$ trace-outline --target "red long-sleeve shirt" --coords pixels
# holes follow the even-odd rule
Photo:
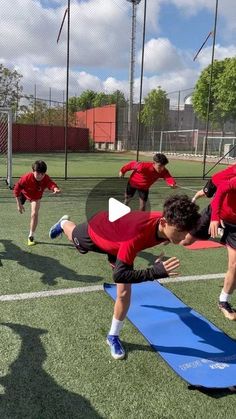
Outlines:
[[[171,176],[169,172],[165,167],[163,171],[158,173],[155,169],[152,162],[141,162],[131,161],[122,167],[120,171],[124,174],[128,171],[133,170],[133,172],[130,176],[129,181],[130,185],[135,188],[144,190],[148,190],[152,184],[160,178],[164,179],[168,186],[172,186],[176,185],[175,179]]]
[[[30,201],[38,200],[42,198],[43,193],[46,188],[50,190],[52,190],[56,187],[58,187],[56,183],[46,174],[45,175],[41,181],[37,181],[34,176],[33,172],[30,172],[25,174],[18,180],[19,181],[15,184],[13,192],[15,197],[19,197],[21,192],[25,195],[26,199]]]
[[[211,219],[213,221],[218,221],[222,220],[236,225],[236,176],[235,176],[228,180],[222,181],[219,184],[215,195],[211,202],[211,206],[212,210]]]
[[[100,212],[91,219],[88,224],[88,233],[94,244],[102,250],[115,256],[125,264],[132,265],[137,254],[139,251],[158,245],[166,240],[157,237],[157,229],[159,221],[162,216],[162,212],[151,212],[133,211],[113,222],[109,221],[107,212]]]
[[[232,165],[225,169],[221,171],[214,174],[211,178],[212,181],[215,186],[218,187],[219,184],[223,181],[228,180],[235,176],[236,176],[236,164],[234,165]]]

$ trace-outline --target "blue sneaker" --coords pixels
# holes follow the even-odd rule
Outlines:
[[[111,354],[114,359],[123,359],[125,356],[125,351],[122,345],[118,336],[114,335],[107,335],[107,343],[110,347],[111,351]]]
[[[63,231],[63,229],[61,227],[61,221],[65,220],[69,220],[69,216],[67,215],[65,215],[62,217],[50,228],[49,233],[49,238],[54,239],[57,237],[62,235]]]

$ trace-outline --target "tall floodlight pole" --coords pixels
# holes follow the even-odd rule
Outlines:
[[[59,41],[60,37],[66,16],[67,14],[67,46],[66,73],[66,101],[65,122],[65,130],[64,141],[65,161],[65,172],[64,176],[66,181],[67,179],[67,152],[68,132],[68,117],[69,111],[68,107],[69,93],[69,66],[70,60],[69,62],[70,56],[70,0],[68,0],[67,7],[65,11],[64,15],[59,32],[57,39],[57,44]]]
[[[212,55],[211,61],[210,78],[209,84],[208,99],[207,112],[206,123],[206,127],[205,138],[203,148],[203,178],[205,177],[206,167],[206,159],[207,147],[207,143],[209,128],[210,114],[211,100],[212,84],[213,78],[214,58],[215,47],[216,35],[217,22],[218,8],[218,0],[216,0],[215,7],[214,28],[213,36]]]
[[[130,145],[132,138],[132,125],[133,103],[134,82],[135,64],[135,55],[136,33],[136,9],[137,5],[142,1],[140,0],[126,0],[133,4],[132,5],[132,15],[131,36],[131,46],[130,59],[129,80],[129,95],[128,116],[128,141]]]

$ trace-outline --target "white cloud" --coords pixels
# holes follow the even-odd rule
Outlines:
[[[128,98],[129,85],[127,79],[126,81],[118,80],[112,77],[108,77],[104,82],[103,84],[104,90],[107,93],[111,93],[117,90],[118,90],[122,91]]]
[[[236,45],[230,45],[226,47],[223,47],[216,43],[215,48],[214,55],[214,59],[222,60],[226,58],[235,57],[236,53]],[[206,47],[200,52],[198,57],[197,58],[198,63],[199,61],[200,67],[202,69],[206,67],[211,64],[212,56],[212,47]]]
[[[33,93],[35,83],[40,96],[48,97],[50,87],[53,95],[61,99],[66,82],[66,64],[67,30],[66,21],[58,46],[56,41],[61,22],[67,5],[67,0],[16,0],[12,2],[8,0],[1,0],[0,19],[0,45],[1,57],[0,62],[10,68],[16,68],[23,76],[23,85],[27,93]],[[123,91],[128,98],[129,88],[128,74],[130,57],[131,5],[127,0],[71,0],[70,74],[70,94],[80,94],[83,90],[90,89],[97,91],[103,90],[108,93],[118,89]],[[213,20],[215,4],[215,0],[147,0],[147,39],[145,47],[145,57],[143,91],[143,97],[153,88],[160,86],[168,92],[175,90],[186,89],[193,86],[202,68],[211,63],[211,46],[202,50],[194,66],[192,60],[192,51],[182,51],[176,48],[167,37],[158,37],[160,29],[159,25],[160,11],[163,4],[174,5],[183,12],[186,17],[205,10],[211,11]],[[219,3],[219,16],[225,18],[225,28],[219,27],[219,33],[223,32],[226,40],[235,35],[236,23],[236,13],[235,0],[224,0]],[[142,29],[144,0],[137,7],[137,61],[136,74],[139,73],[141,54]],[[217,41],[215,52],[215,58],[222,59],[228,56],[235,56],[236,48],[231,39],[224,47]],[[135,100],[139,100],[139,77],[134,82]],[[122,68],[122,75],[119,80],[119,73]]]
[[[183,68],[183,64],[182,59],[179,54],[175,47],[171,44],[169,40],[165,38],[159,38],[157,39],[152,39],[147,42],[145,46],[144,65],[145,71],[150,72],[158,72],[169,71],[174,68],[175,70]],[[138,62],[141,63],[141,52],[139,52],[138,57]]]
[[[214,21],[214,16],[216,8],[216,1],[214,0],[161,0],[162,2],[171,3],[179,9],[187,16],[195,15],[200,11],[208,10],[212,12],[212,25]],[[224,18],[225,22],[224,28],[222,28],[225,33],[226,38],[229,36],[231,31],[236,29],[236,13],[235,0],[223,0],[218,2],[218,20]]]
[[[27,57],[30,61],[39,65],[65,65],[66,61],[67,31],[67,21],[64,26],[58,46],[56,41],[61,22],[65,11],[65,4],[55,9],[43,8],[39,1],[29,0],[16,0],[12,3],[7,0],[1,0],[1,7],[0,16],[1,20],[0,33],[0,46],[1,54],[9,60],[20,61],[22,56]],[[129,53],[129,35],[130,20],[123,0],[123,8],[116,5],[113,1],[101,0],[90,0],[86,2],[71,2],[71,31],[70,58],[71,66],[92,66],[96,63],[98,67],[108,66],[115,67],[120,67],[127,62]]]
[[[178,8],[182,10],[186,15],[192,15],[196,14],[200,10],[208,8],[209,9],[213,9],[215,4],[213,0],[167,0],[163,0],[161,1],[171,3],[174,5]]]
[[[103,85],[101,80],[96,76],[94,76],[85,72],[75,73],[74,71],[73,74],[74,81],[76,81],[78,85],[79,93],[80,95],[81,91],[83,91],[88,89],[93,90],[97,92],[103,90]]]

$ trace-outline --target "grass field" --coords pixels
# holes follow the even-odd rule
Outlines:
[[[136,153],[126,152],[120,153],[114,152],[112,153],[100,152],[94,153],[67,153],[67,174],[68,178],[81,177],[112,177],[117,176],[120,167],[131,160],[136,160]],[[50,153],[39,155],[25,154],[17,154],[13,155],[13,177],[18,177],[27,171],[31,171],[31,166],[34,161],[38,159],[42,159],[46,161],[48,166],[48,173],[53,177],[60,177],[64,178],[65,172],[65,157],[64,153]],[[187,159],[183,160],[174,160],[173,158],[169,157],[170,162],[168,168],[174,176],[181,177],[202,177],[203,171],[203,166],[202,162],[192,161]],[[144,153],[140,153],[139,160],[144,161],[148,161],[152,160],[152,155],[148,155]],[[5,169],[0,154],[0,177],[5,176]],[[209,176],[216,171],[223,169],[225,165],[220,165],[213,170]],[[212,167],[214,163],[206,163],[206,171]]]
[[[124,361],[115,361],[111,358],[105,339],[112,317],[113,303],[102,290],[88,292],[98,285],[112,281],[111,271],[104,255],[93,253],[80,256],[65,238],[51,242],[48,236],[49,227],[62,215],[68,213],[75,222],[85,221],[87,197],[99,181],[92,176],[112,176],[126,160],[121,157],[105,161],[99,156],[99,160],[86,159],[83,174],[91,174],[91,179],[58,181],[63,191],[61,196],[44,195],[40,211],[40,219],[36,238],[39,244],[30,248],[26,246],[27,241],[29,218],[29,206],[26,202],[26,212],[22,215],[18,214],[12,193],[1,182],[1,223],[0,260],[1,296],[14,295],[16,299],[18,294],[86,287],[84,291],[76,294],[35,298],[31,295],[23,300],[0,301],[1,330],[0,349],[0,393],[0,418],[32,418],[36,419],[59,418],[112,418],[116,419],[131,418],[153,418],[162,419],[217,418],[234,419],[236,409],[236,395],[220,391],[210,394],[190,389],[151,348],[138,331],[127,320],[121,336],[128,355]],[[138,255],[136,267],[148,267],[163,249],[166,256],[177,255],[181,261],[180,276],[186,276],[224,273],[227,265],[225,248],[193,251],[178,246],[168,245],[147,250]],[[223,283],[221,279],[170,283],[165,285],[187,304],[201,313],[230,336],[236,340],[235,324],[225,319],[218,311],[217,300]],[[161,209],[164,198],[174,192],[160,182],[151,188],[150,200],[152,209]],[[200,180],[178,179],[179,193],[187,193],[191,196],[205,183]],[[51,156],[43,156],[50,168],[49,174],[56,177],[62,163]],[[28,170],[28,160],[15,160],[14,176],[18,176]],[[182,162],[171,162],[171,172],[186,171]],[[208,200],[201,200],[201,207],[207,206]],[[78,163],[77,159],[73,166],[73,174]],[[191,176],[194,168],[188,170]],[[236,306],[235,295],[232,301]]]

